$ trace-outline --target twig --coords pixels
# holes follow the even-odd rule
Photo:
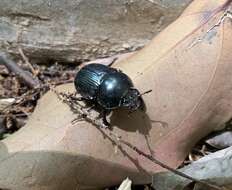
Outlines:
[[[190,180],[195,182],[200,183],[209,187],[220,190],[225,190],[226,188],[218,186],[214,184],[204,181],[194,178],[186,174],[174,169],[174,168],[168,166],[162,162],[155,158],[151,155],[145,153],[136,147],[129,143],[125,141],[120,138],[117,138],[118,141],[130,148],[140,155],[141,155],[153,162],[175,174]]]
[[[145,153],[139,149],[135,146],[126,141],[125,141],[119,136],[110,131],[109,130],[109,134],[115,138],[116,140],[114,143],[118,146],[122,147],[121,146],[121,144],[125,145],[133,150],[140,155],[141,155],[148,159],[154,163],[166,169],[175,174],[195,182],[205,185],[214,189],[221,190],[226,190],[226,188],[218,186],[209,182],[203,181],[192,177],[173,168],[167,165],[155,158],[151,155]],[[58,98],[61,100],[65,103],[73,110],[74,110],[81,115],[84,116],[83,118],[88,121],[92,123],[99,129],[103,128],[108,129],[99,122],[99,121],[93,118],[89,115],[89,112],[85,111],[82,106],[77,104],[73,98],[75,98],[75,96],[68,94],[64,94],[66,93],[59,92],[52,87],[49,88],[58,96]]]
[[[33,73],[34,77],[37,76],[37,72],[29,61],[29,60],[24,53],[21,47],[19,47],[18,50],[21,56],[24,61],[30,68],[32,73]]]
[[[48,17],[43,16],[30,13],[22,12],[14,12],[12,13],[8,13],[10,16],[19,17],[31,18],[32,19],[42,21],[47,21],[52,20]]]
[[[68,94],[60,92],[57,91],[57,90],[50,86],[50,90],[54,92],[56,94],[58,98],[69,106],[73,112],[80,114],[78,118],[73,120],[72,123],[76,122],[74,121],[79,121],[80,117],[80,116],[86,120],[87,121],[95,125],[95,126],[103,128],[107,128],[99,119],[92,117],[88,111],[84,109],[84,107],[76,101],[76,97],[72,94]]]
[[[159,7],[160,8],[165,9],[169,8],[159,3],[154,1],[155,0],[146,0],[149,2]]]
[[[30,86],[29,87],[34,89],[39,87],[40,85],[40,83],[38,79],[34,78],[27,72],[26,72],[17,65],[14,61],[10,59],[8,54],[0,52],[0,64],[1,64],[5,65],[7,69],[11,72],[15,73],[18,77],[24,81],[26,85]]]

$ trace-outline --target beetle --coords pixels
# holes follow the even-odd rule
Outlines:
[[[100,107],[102,111],[103,122],[106,126],[110,125],[106,118],[107,114],[109,114],[112,110],[120,108],[126,108],[133,112],[134,111],[139,109],[143,109],[144,105],[143,101],[139,92],[134,86],[131,79],[124,73],[120,70],[103,65],[101,64],[93,63],[85,66],[80,69],[77,73],[75,77],[74,82],[76,90],[81,96],[79,100],[85,100],[91,103],[96,106]]]

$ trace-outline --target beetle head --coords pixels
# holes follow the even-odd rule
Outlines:
[[[130,88],[132,89],[129,89],[125,96],[122,98],[121,102],[121,106],[124,107],[125,107],[131,110],[132,111],[136,110],[141,107],[142,103],[141,95],[140,94],[138,90],[134,88]]]

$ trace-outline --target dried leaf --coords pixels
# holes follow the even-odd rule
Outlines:
[[[226,131],[222,132],[213,136],[206,140],[206,142],[212,146],[217,148],[220,149],[226,148],[232,146],[232,132],[230,131]]]
[[[200,139],[231,118],[232,77],[232,56],[231,52],[232,46],[232,27],[229,9],[231,5],[231,0],[217,0],[205,1],[195,0],[178,19],[155,38],[146,47],[129,57],[114,64],[115,67],[119,68],[131,77],[136,87],[142,92],[152,89],[152,93],[143,96],[147,109],[146,113],[137,111],[128,117],[127,112],[122,110],[114,111],[110,119],[113,128],[112,132],[136,146],[142,151],[153,154],[157,158],[172,167],[177,167],[182,162],[193,145]],[[0,148],[0,186],[12,189],[39,189],[42,185],[44,189],[76,189],[76,185],[87,187],[103,187],[118,184],[127,176],[136,184],[147,183],[151,181],[150,173],[164,170],[126,147],[118,147],[118,151],[115,151],[115,143],[108,130],[100,130],[87,122],[78,122],[75,126],[70,123],[76,117],[65,104],[58,100],[54,93],[48,92],[40,101],[33,115],[27,125],[17,133],[3,141]],[[73,84],[60,86],[59,90],[66,92],[74,91]],[[17,168],[10,172],[8,168]]]
[[[149,131],[151,144],[156,156],[167,164],[174,167],[178,166],[186,156],[188,152],[197,141],[230,119],[232,110],[231,101],[232,93],[231,86],[232,80],[230,71],[232,66],[232,56],[231,52],[232,46],[232,26],[230,9],[231,1],[194,1],[186,10],[179,19],[167,28],[146,47],[119,64],[120,69],[128,73],[139,88],[141,92],[152,89],[152,94],[144,96],[145,101],[147,104],[147,112],[152,125],[146,127]],[[140,122],[136,121],[129,126],[135,126]]]
[[[132,181],[128,178],[126,178],[121,184],[118,189],[119,190],[131,190]]]
[[[192,164],[181,169],[179,171],[192,176],[198,179],[206,181],[210,181],[212,183],[222,186],[226,186],[228,189],[232,188],[232,171],[231,167],[232,161],[232,147],[225,149],[212,154],[208,155],[201,159],[192,163]],[[181,177],[168,172],[164,173],[158,173],[153,176],[153,187],[157,190],[170,190],[168,189],[183,190],[186,186],[190,185],[191,181]],[[202,184],[196,184],[196,187],[193,189],[202,189],[206,190],[209,189],[207,186],[202,187]]]
[[[6,98],[4,99],[0,99],[0,111],[4,110],[5,108],[11,105],[13,105],[11,104],[15,102],[15,99],[13,98]]]

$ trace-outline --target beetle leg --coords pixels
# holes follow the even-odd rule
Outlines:
[[[89,99],[85,97],[78,97],[72,96],[71,98],[73,99],[71,100],[77,103],[80,102],[85,102],[85,105],[81,105],[82,108],[90,108],[86,111],[90,112],[88,111],[92,111],[90,110],[95,106],[91,104],[93,104],[90,99]]]
[[[122,70],[118,69],[117,70],[118,72],[123,73]]]
[[[103,110],[100,115],[100,116],[102,119],[103,123],[106,127],[110,127],[110,124],[107,120],[107,115],[111,112],[107,110]]]
[[[88,108],[86,111],[89,112],[94,108],[96,107],[96,105],[92,105],[89,107]]]
[[[83,97],[73,97],[72,96],[73,100],[79,101],[83,101],[87,100]]]
[[[103,124],[107,126],[105,127],[110,127],[110,124],[107,120],[106,115],[104,115],[103,118]]]

